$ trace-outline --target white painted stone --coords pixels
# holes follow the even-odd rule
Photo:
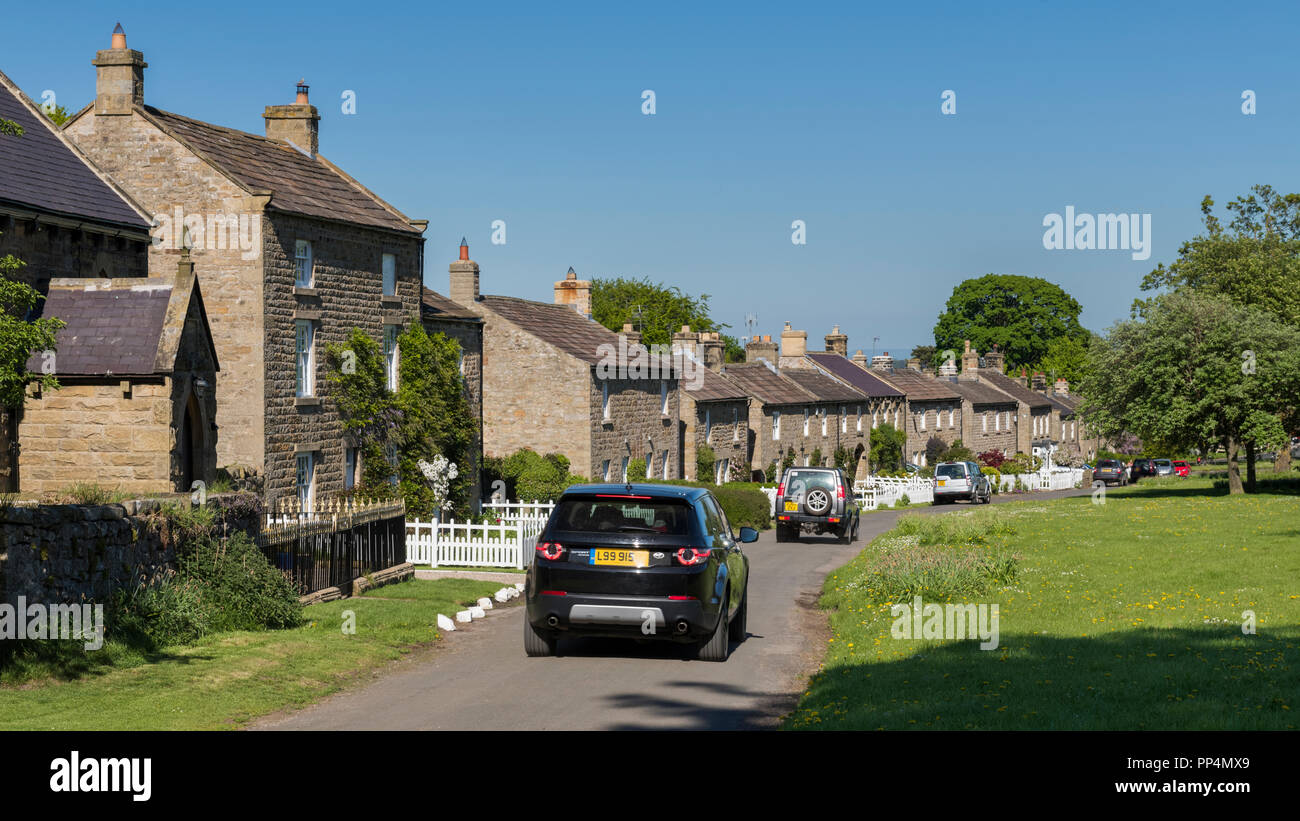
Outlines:
[[[477,605],[484,610],[488,609],[492,609],[493,605],[491,599],[486,597],[482,597],[477,601]]]
[[[442,614],[437,614],[437,623],[440,630],[448,632],[456,630],[453,620]]]
[[[471,610],[465,610],[463,611],[459,611],[456,615],[456,621],[463,623],[469,623],[472,619],[472,614]]]
[[[469,612],[473,618],[484,618],[486,614],[485,609],[481,607],[476,606],[470,608]]]
[[[497,591],[494,596],[495,600],[499,603],[506,603],[511,597],[506,588],[503,588]]]
[[[522,592],[525,590],[525,583],[521,582],[515,584],[515,590]]]

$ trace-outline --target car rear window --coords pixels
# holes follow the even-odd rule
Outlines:
[[[802,471],[793,469],[787,472],[784,480],[786,487],[785,492],[786,496],[794,497],[815,487],[819,487],[832,492],[836,490],[836,474],[829,471]]]
[[[621,533],[647,532],[687,536],[690,532],[690,519],[693,514],[693,508],[683,501],[652,499],[579,497],[561,500],[557,505],[553,520],[554,527],[560,530],[580,532]]]
[[[959,464],[949,464],[947,465],[941,465],[936,468],[935,475],[940,477],[953,478],[965,478],[967,475],[967,469],[965,465]]]
[[[1098,467],[1103,468],[1115,468],[1119,466],[1119,462],[1116,460],[1102,460],[1098,463]]]

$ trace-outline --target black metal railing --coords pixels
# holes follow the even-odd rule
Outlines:
[[[268,514],[255,541],[270,563],[286,575],[302,596],[335,586],[349,590],[354,579],[406,562],[406,536],[404,503],[390,502],[324,505],[322,511],[310,513],[298,511]]]

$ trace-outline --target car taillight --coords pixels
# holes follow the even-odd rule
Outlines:
[[[685,566],[694,566],[706,563],[712,550],[708,548],[682,548],[676,551],[675,556],[676,560],[681,564]]]
[[[564,554],[564,548],[560,543],[548,542],[539,542],[536,548],[539,555],[545,559],[553,561],[558,559]]]
[[[845,493],[844,486],[841,484],[837,486],[837,495],[839,499],[845,499]]]
[[[784,496],[784,484],[783,482],[778,485],[778,491],[777,496]]]

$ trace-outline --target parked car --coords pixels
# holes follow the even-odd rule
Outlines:
[[[1144,477],[1157,475],[1154,460],[1142,458],[1133,460],[1130,467],[1130,473],[1129,478],[1131,482],[1135,482]]]
[[[1172,463],[1176,476],[1187,478],[1190,473],[1190,465],[1187,461],[1179,460],[1174,460]]]
[[[973,462],[944,462],[935,466],[933,493],[933,505],[939,505],[966,498],[971,504],[991,502],[992,489],[990,480],[982,473],[978,464]]]
[[[1174,469],[1172,461],[1168,459],[1156,459],[1154,462],[1157,476],[1169,476],[1174,474]]]
[[[802,533],[822,534],[830,533],[836,536],[842,544],[850,544],[857,536],[860,520],[860,512],[852,491],[852,484],[840,469],[825,467],[793,467],[786,471],[778,488],[776,500],[776,542],[798,541]]]
[[[1129,482],[1128,468],[1121,461],[1114,459],[1100,459],[1093,471],[1093,479],[1104,482],[1107,486],[1114,484],[1125,487]]]
[[[538,539],[535,556],[527,572],[524,647],[529,656],[555,656],[561,635],[581,635],[665,640],[693,645],[700,659],[725,662],[730,642],[746,639],[748,560],[739,545],[757,540],[759,532],[747,526],[734,535],[722,507],[707,489],[645,484],[612,485],[598,484],[570,486],[561,496]]]

